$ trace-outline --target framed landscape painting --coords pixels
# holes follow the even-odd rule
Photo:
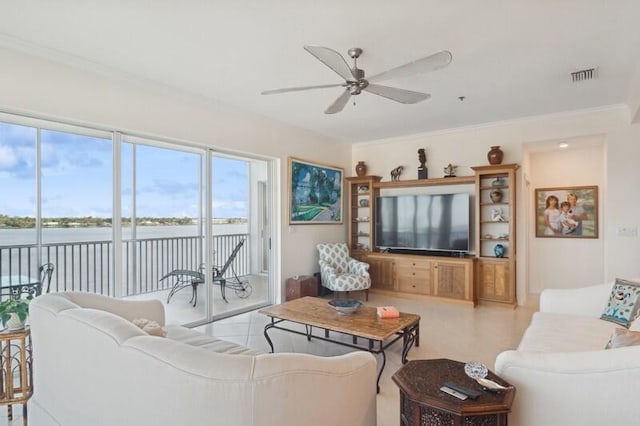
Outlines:
[[[341,224],[343,220],[342,216],[343,196],[343,169],[290,157],[288,165],[289,217],[289,224]]]
[[[536,237],[565,238],[598,238],[598,186],[581,186],[575,187],[541,188],[535,190],[535,201]]]

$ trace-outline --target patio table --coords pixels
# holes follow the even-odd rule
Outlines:
[[[23,294],[34,296],[40,295],[42,291],[42,285],[40,279],[22,275],[10,275],[0,277],[0,299],[4,296],[9,296],[14,299],[20,299]]]

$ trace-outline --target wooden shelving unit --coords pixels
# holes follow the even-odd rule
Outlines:
[[[428,186],[445,185],[468,184],[475,184],[475,176],[464,176],[460,177],[440,178],[413,180],[392,181],[380,182],[374,184],[374,188],[395,188],[418,187]]]
[[[347,213],[349,242],[348,242],[351,256],[360,260],[365,261],[368,253],[372,251],[374,247],[373,239],[375,222],[375,211],[374,206],[376,197],[379,195],[379,189],[374,185],[382,179],[380,176],[364,176],[362,177],[350,177],[345,179],[348,181],[348,193],[349,207]]]
[[[478,260],[476,281],[477,287],[477,296],[479,301],[489,301],[513,306],[517,305],[515,280],[516,270],[516,171],[519,166],[515,164],[471,167],[475,171],[476,195],[476,255]],[[491,220],[491,211],[497,208],[501,209],[503,220]],[[491,191],[499,190],[502,194],[502,199],[497,202],[492,202]],[[504,247],[504,256],[500,258],[496,256],[495,250],[498,243]]]

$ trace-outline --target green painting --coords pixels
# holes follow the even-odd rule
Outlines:
[[[343,169],[294,158],[289,158],[289,176],[288,180],[289,190],[289,203],[290,209],[289,224],[342,224],[342,210],[343,200],[342,196],[343,186]]]

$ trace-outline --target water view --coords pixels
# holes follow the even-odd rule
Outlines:
[[[54,243],[100,241],[110,241],[112,237],[112,227],[89,227],[85,228],[42,228],[42,243]],[[137,239],[145,239],[175,237],[193,237],[198,236],[198,227],[194,225],[185,225],[181,226],[137,226]],[[21,245],[36,244],[36,229],[31,229],[0,229],[0,246]],[[213,235],[248,234],[248,223],[229,224],[213,225]],[[123,228],[123,240],[131,239],[131,228]]]
[[[248,273],[250,261],[248,216],[250,207],[250,170],[256,179],[261,179],[264,166],[248,160],[163,142],[141,141],[124,134],[121,139],[108,132],[66,125],[68,131],[52,130],[42,120],[29,125],[0,122],[0,277],[25,276],[31,281],[39,279],[39,270],[44,263],[54,264],[52,291],[69,290],[128,295],[164,290],[170,283],[161,279],[166,273],[179,268],[197,270],[203,262],[203,238],[194,219],[202,216],[206,190],[211,192],[211,210],[213,218],[213,265],[223,264],[235,247],[247,240],[237,259],[237,269]],[[122,246],[114,247],[111,220],[116,214],[122,217]],[[133,240],[130,218],[136,218],[136,234]],[[113,211],[114,196],[119,199],[120,212]],[[39,231],[35,227],[36,211],[42,218]],[[114,277],[115,270],[123,271],[121,275]],[[116,151],[121,158],[114,161]],[[209,172],[212,180],[205,182]],[[42,237],[38,245],[38,231]]]

